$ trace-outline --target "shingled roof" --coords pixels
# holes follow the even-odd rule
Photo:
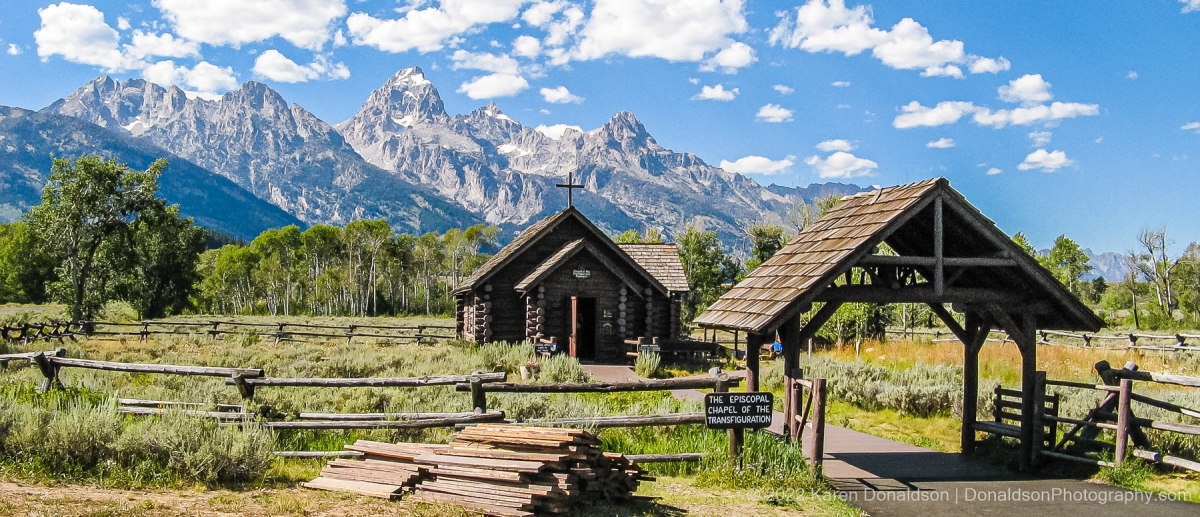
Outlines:
[[[670,291],[679,293],[691,291],[680,257],[677,246],[673,244],[618,244],[618,246],[662,283]]]
[[[848,196],[837,206],[790,242],[719,299],[694,321],[701,326],[743,330],[756,333],[771,333],[788,318],[796,317],[844,274],[884,243],[903,256],[927,257],[933,255],[934,200],[941,197],[944,209],[944,257],[997,257],[1013,267],[965,267],[955,273],[954,286],[979,291],[987,290],[1019,297],[1029,303],[1044,302],[1050,308],[1037,316],[1039,328],[1096,331],[1104,323],[1072,295],[1048,272],[956,191],[942,177]],[[932,278],[930,268],[916,267],[923,277]]]
[[[522,232],[512,241],[489,259],[461,284],[453,293],[459,294],[481,286],[488,279],[560,224],[569,219],[577,220],[591,233],[596,236],[596,242],[603,243],[635,271],[639,273],[652,287],[665,295],[670,293],[663,283],[620,248],[604,233],[574,207],[569,207],[531,225]],[[551,262],[543,262],[544,267],[552,267]],[[561,248],[555,255],[562,253]]]

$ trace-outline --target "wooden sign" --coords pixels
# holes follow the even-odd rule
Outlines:
[[[557,352],[557,344],[553,343],[537,343],[533,346],[535,347],[535,352],[539,354],[552,354]]]
[[[706,426],[711,429],[730,429],[765,428],[771,426],[773,413],[773,394],[769,392],[725,392],[705,394],[705,408]]]
[[[582,279],[589,278],[591,274],[590,270],[573,270],[573,274],[575,278]]]

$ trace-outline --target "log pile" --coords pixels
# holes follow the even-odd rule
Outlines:
[[[529,517],[537,515],[563,513],[582,503],[603,500],[618,502],[630,499],[641,480],[651,481],[639,467],[620,454],[602,452],[599,439],[583,430],[501,425],[478,425],[464,429],[447,445],[413,444],[409,443],[389,444],[361,440],[345,448],[364,453],[360,460],[336,460],[323,470],[321,478],[304,486],[320,489],[347,491],[373,496],[390,488],[389,495],[411,490],[413,500],[432,503],[453,504],[488,515],[506,517]],[[347,489],[342,481],[380,485]],[[401,469],[410,478],[397,475]],[[354,469],[354,477],[344,469]]]

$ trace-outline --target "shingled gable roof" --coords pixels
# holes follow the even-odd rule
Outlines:
[[[676,244],[624,243],[617,246],[627,253],[639,264],[659,280],[668,289],[673,292],[681,293],[691,291],[679,254]]]
[[[531,225],[506,246],[490,258],[455,290],[456,295],[481,286],[494,274],[504,267],[554,229],[568,219],[576,220],[597,237],[597,241],[605,243],[606,247],[646,280],[652,288],[665,295],[669,294],[667,288],[656,278],[613,243],[613,241],[574,207],[569,207],[561,211]]]
[[[642,288],[622,273],[619,268],[592,244],[583,239],[579,239],[565,245],[558,251],[540,264],[523,279],[514,286],[515,290],[524,293],[544,279],[579,253],[586,250],[622,281],[631,288],[635,295],[643,298]]]
[[[945,257],[1003,257],[1013,259],[1013,267],[966,268],[955,282],[955,286],[1021,294],[1029,303],[1046,302],[1050,310],[1038,315],[1039,328],[1097,331],[1104,323],[1072,295],[1048,272],[956,191],[942,177],[916,183],[886,188],[845,197],[840,204],[795,238],[695,319],[700,326],[743,330],[758,333],[771,333],[788,318],[796,317],[840,276],[847,272],[882,243],[886,243],[901,256],[933,256],[932,203],[940,196],[943,204]],[[930,271],[917,267],[924,278],[931,278]]]

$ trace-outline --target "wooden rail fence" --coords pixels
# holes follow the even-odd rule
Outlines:
[[[119,400],[119,410],[124,414],[148,416],[177,411],[192,416],[219,420],[223,426],[242,426],[252,422],[267,428],[281,430],[310,429],[417,429],[437,427],[461,427],[481,423],[506,421],[504,412],[487,410],[487,392],[506,393],[608,393],[689,389],[712,389],[723,392],[745,379],[745,371],[721,373],[709,376],[613,383],[598,382],[586,383],[527,384],[509,383],[505,372],[399,378],[268,378],[262,369],[102,361],[67,357],[64,347],[53,350],[0,355],[0,362],[23,360],[36,365],[44,376],[42,388],[45,392],[63,384],[58,375],[63,367],[132,373],[223,377],[227,385],[236,386],[244,399],[253,398],[257,387],[387,387],[410,388],[434,386],[455,386],[457,391],[470,393],[473,411],[463,413],[301,413],[293,420],[276,420],[246,412],[243,405],[125,399]],[[512,423],[546,426],[612,428],[704,424],[704,413],[666,414],[563,418]],[[643,461],[699,461],[700,454],[689,453],[672,455],[647,455]],[[341,456],[342,452],[302,451],[285,451],[285,456],[304,457]],[[742,435],[731,432],[731,452],[740,452]]]
[[[1144,430],[1148,429],[1200,437],[1200,425],[1136,417],[1134,409],[1135,402],[1200,420],[1200,409],[1188,408],[1133,392],[1134,381],[1190,387],[1200,387],[1200,378],[1140,371],[1131,362],[1121,369],[1112,369],[1102,362],[1098,371],[1104,383],[1096,384],[1046,379],[1045,372],[1036,372],[1035,395],[1044,402],[1034,417],[1035,442],[1043,443],[1034,455],[1107,467],[1119,466],[1131,456],[1200,473],[1200,462],[1148,450],[1152,446]],[[1022,415],[1009,411],[1020,408],[1021,392],[997,387],[995,391],[995,422],[976,422],[975,430],[1001,436],[1020,437],[1020,426],[1008,424],[1002,420],[1020,421]],[[1081,418],[1063,417],[1058,411],[1058,395],[1045,393],[1048,386],[1105,392],[1105,399]],[[1069,453],[1073,451],[1090,451],[1111,452],[1113,461],[1106,461]],[[1112,442],[1101,440],[1103,431],[1111,431]],[[1059,436],[1059,426],[1071,428]]]
[[[21,342],[26,345],[32,342],[57,339],[61,344],[65,338],[74,339],[78,336],[101,338],[109,336],[120,338],[135,337],[144,341],[154,335],[176,335],[203,334],[218,340],[229,335],[253,335],[275,339],[276,343],[306,338],[346,339],[349,344],[356,338],[383,339],[423,343],[457,338],[454,325],[374,325],[370,324],[328,325],[300,323],[262,323],[214,320],[205,322],[152,320],[137,322],[87,321],[54,321],[0,326],[0,337],[10,342]]]

